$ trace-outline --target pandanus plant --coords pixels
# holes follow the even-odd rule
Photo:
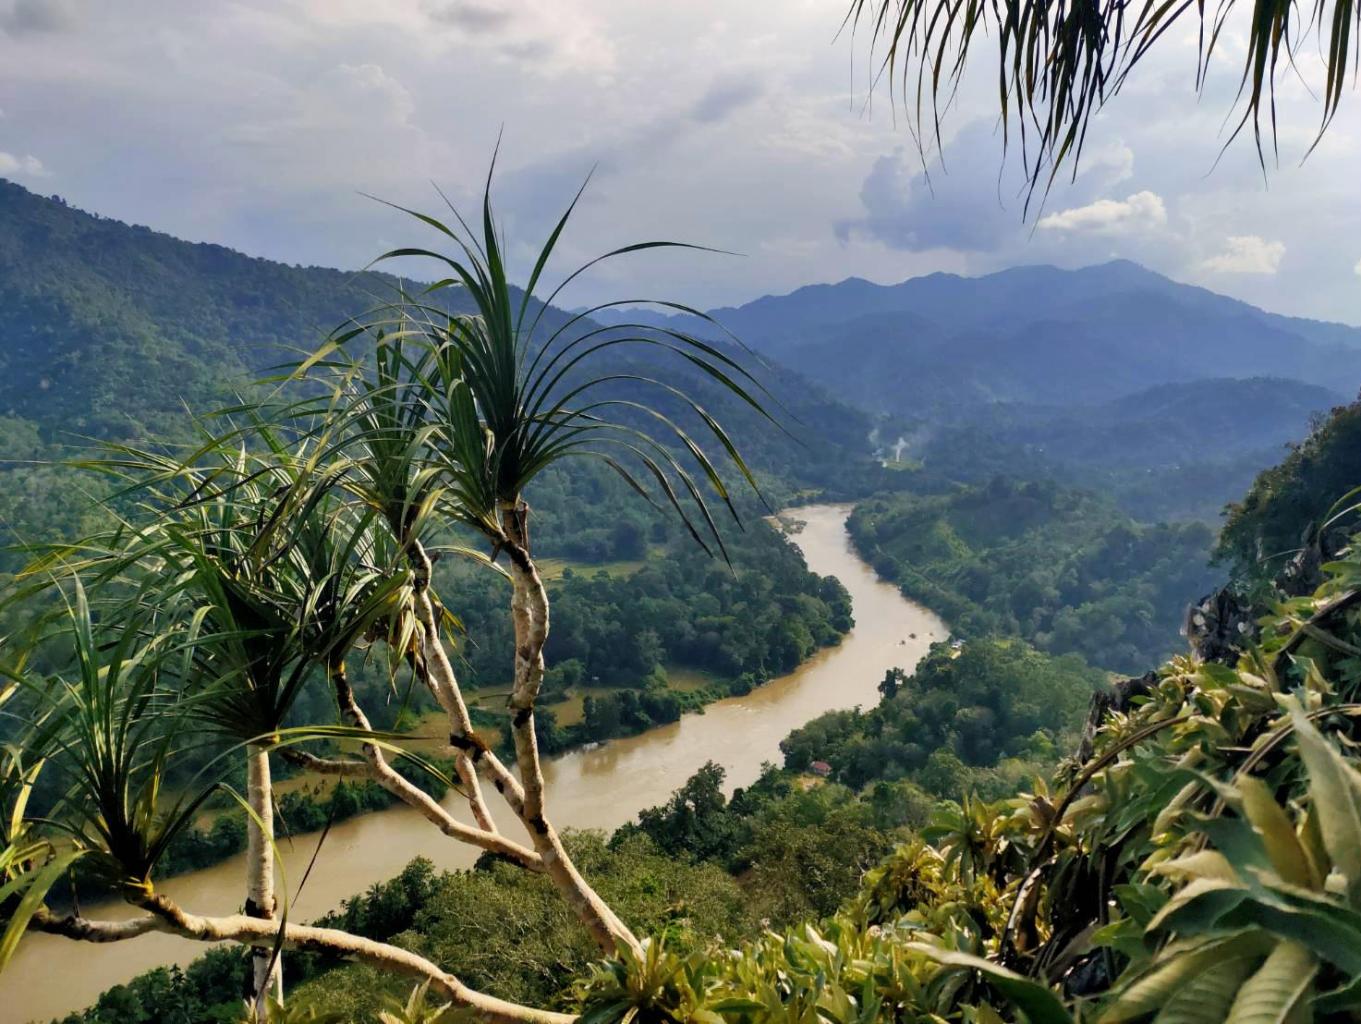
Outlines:
[[[675,511],[698,544],[724,549],[708,500],[716,498],[741,522],[723,473],[683,424],[636,397],[649,391],[699,424],[739,475],[755,489],[755,480],[733,441],[713,416],[681,388],[616,356],[637,349],[667,356],[766,416],[752,376],[723,348],[679,331],[631,323],[600,328],[589,316],[626,303],[608,302],[556,321],[549,310],[563,288],[606,259],[677,243],[646,242],[615,249],[571,272],[542,302],[534,293],[581,194],[569,205],[536,257],[523,292],[511,286],[491,202],[489,176],[478,234],[455,212],[455,225],[406,209],[454,247],[451,253],[410,246],[385,253],[379,260],[416,257],[434,261],[445,274],[418,297],[407,294],[341,330],[301,369],[336,368],[334,356],[368,341],[374,348],[375,382],[355,387],[352,374],[343,374],[335,407],[358,463],[354,487],[392,522],[420,577],[425,666],[432,688],[449,714],[451,742],[458,752],[461,778],[475,794],[474,769],[491,781],[526,827],[541,864],[607,952],[621,945],[637,951],[638,941],[576,871],[546,810],[543,775],[535,730],[535,710],[545,669],[543,653],[549,630],[549,597],[532,552],[527,489],[543,470],[572,458],[600,459],[649,502]],[[438,643],[437,617],[427,603],[428,563],[414,522],[425,508],[435,508],[489,541],[493,559],[506,555],[515,643],[509,708],[518,779],[472,733],[457,681]],[[435,304],[442,296],[472,312],[452,312]],[[478,795],[473,801],[479,820],[487,812]],[[671,302],[665,308],[704,315]]]
[[[1099,1017],[1102,1024],[1117,1024],[1158,1013],[1158,1019],[1179,1019],[1190,1010],[1200,1019],[1244,1022],[1353,1018],[1361,1004],[1361,773],[1328,741],[1292,697],[1290,725],[1307,778],[1307,805],[1295,813],[1278,802],[1272,784],[1248,773],[1218,786],[1221,796],[1238,814],[1199,821],[1209,845],[1155,866],[1158,873],[1183,883],[1169,898],[1148,884],[1129,894],[1128,904],[1141,908],[1110,935],[1132,961],[1112,1002]]]
[[[82,571],[128,597],[118,619],[121,644],[136,633],[132,622],[152,609],[165,631],[155,642],[183,649],[183,667],[175,683],[191,710],[178,732],[227,742],[245,751],[247,824],[246,915],[265,921],[275,920],[279,910],[274,877],[274,811],[269,748],[279,744],[293,706],[314,671],[339,661],[404,583],[402,575],[351,558],[364,538],[364,522],[348,523],[315,486],[306,459],[269,460],[217,444],[199,450],[194,465],[186,466],[150,452],[122,448],[101,467],[135,481],[152,515],[146,527],[133,531],[130,542],[84,545]],[[276,1000],[283,996],[278,952],[257,948],[253,957],[252,1005],[263,1020],[271,992]]]
[[[23,892],[27,914],[12,917],[14,940],[28,926],[88,941],[111,941],[155,929],[205,941],[235,940],[255,948],[252,1015],[263,1021],[280,1005],[278,951],[300,947],[367,962],[426,983],[431,995],[490,1020],[559,1022],[564,1015],[511,1004],[468,988],[437,965],[406,951],[337,931],[294,924],[276,912],[272,876],[272,754],[318,774],[374,780],[450,837],[549,876],[604,951],[642,955],[643,945],[578,872],[548,815],[534,722],[549,624],[549,598],[531,549],[526,489],[543,469],[572,458],[600,458],[653,504],[675,510],[700,545],[724,550],[708,501],[716,499],[738,516],[720,464],[755,482],[726,431],[682,388],[611,354],[639,349],[671,358],[759,411],[750,377],[726,349],[666,328],[598,327],[583,313],[564,319],[532,296],[575,206],[575,199],[540,251],[523,294],[511,287],[488,196],[484,197],[482,236],[417,215],[455,245],[455,256],[408,248],[385,255],[429,256],[453,271],[417,300],[407,294],[339,331],[286,381],[307,397],[275,409],[234,409],[247,420],[176,456],[116,446],[96,464],[144,497],[142,511],[103,536],[49,553],[29,574],[68,577],[109,596],[100,627],[113,640],[87,649],[117,652],[119,642],[175,653],[173,681],[150,690],[168,711],[146,703],[129,720],[152,723],[131,747],[151,801],[162,799],[159,781],[178,748],[169,740],[148,760],[153,738],[212,737],[221,754],[196,776],[184,809],[127,812],[128,843],[85,831],[65,846],[29,834],[18,781],[3,792],[17,822],[3,863],[5,894]],[[453,550],[509,577],[515,640],[509,708],[516,763],[511,767],[475,729],[444,639],[452,615],[435,591],[431,566],[440,552]],[[151,876],[165,848],[238,751],[246,752],[250,843],[246,915],[193,915],[156,890]],[[349,654],[377,647],[394,671],[407,664],[447,716],[457,782],[474,822],[462,821],[388,763],[395,754],[439,773],[372,726],[345,674]],[[113,858],[136,883],[123,889],[144,915],[118,923],[52,913],[42,905],[46,888],[67,850]],[[21,780],[35,757],[80,761],[82,744],[60,739],[42,716],[7,779]],[[316,680],[330,688],[340,723],[289,724],[299,694]],[[643,400],[649,390],[712,438],[724,456],[717,464],[679,421]],[[529,839],[522,843],[499,831],[482,784],[495,790]],[[88,677],[108,687],[123,676],[94,657]],[[470,528],[492,552],[449,543]],[[318,749],[339,740],[358,747],[358,755]],[[614,251],[604,258],[668,245],[651,241]],[[65,720],[79,703],[69,694],[55,702]],[[101,805],[89,821],[125,822]],[[70,807],[92,779],[77,772]]]

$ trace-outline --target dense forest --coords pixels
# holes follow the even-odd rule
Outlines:
[[[829,763],[833,779],[860,790],[878,780],[907,780],[935,799],[957,798],[969,791],[989,799],[1012,794],[1032,779],[1051,773],[1059,758],[1077,748],[1077,729],[1094,695],[1107,688],[1105,676],[1072,653],[1055,658],[1035,650],[1019,639],[980,639],[936,644],[910,675],[899,668],[889,672],[879,686],[883,700],[871,710],[830,711],[790,734],[781,744],[786,769],[804,772],[814,760]]]
[[[495,152],[473,203],[460,180],[436,214],[384,206],[410,233],[361,272],[283,265],[86,213],[0,179],[0,1017],[74,1005],[75,981],[105,976],[97,949],[148,938],[202,951],[192,963],[149,970],[53,1024],[1357,1024],[1361,1007],[1361,398],[1361,328],[1274,313],[1113,256],[1132,254],[1247,297],[1356,312],[1352,192],[1315,168],[1346,152],[1361,6],[1349,0],[1144,4],[842,0],[859,112],[888,101],[893,141],[830,116],[827,69],[807,61],[806,11],[656,9],[637,19],[563,6],[450,3],[156,12],[156,24],[47,0],[0,0],[1,172],[107,195],[135,185],[168,221],[191,180],[194,224],[272,240],[341,209],[322,195],[342,177],[393,184],[428,166],[467,178],[465,148],[491,118],[522,117],[536,134],[527,159]],[[730,256],[731,240],[771,263],[703,283],[713,302],[812,268],[966,267],[883,284],[855,277],[713,309],[626,297],[569,310],[566,297],[687,275],[623,270],[637,256]],[[1219,182],[1178,183],[1210,133],[1155,52],[1204,98],[1233,97],[1210,158],[1246,146],[1268,184],[1302,144],[1309,168],[1265,201],[1244,203],[1242,166]],[[834,502],[852,506],[845,531],[852,588],[812,571],[773,511]],[[592,176],[631,225],[718,226],[718,239],[577,242]],[[297,898],[328,854],[374,884],[308,921]],[[423,836],[408,845],[375,813],[365,842],[326,847],[337,822],[393,807]],[[986,134],[1004,158],[985,195],[967,194]],[[898,592],[946,620],[949,638],[926,644]],[[546,195],[588,155],[602,162],[549,213]],[[716,761],[679,746],[723,717]],[[664,786],[629,756],[656,741]],[[225,861],[212,893],[181,874]],[[828,679],[863,647],[875,671]],[[305,832],[316,841],[305,867],[285,845]],[[361,224],[343,212],[318,247]],[[835,180],[866,172],[855,204]],[[641,205],[623,178],[651,172]],[[791,166],[816,191],[780,188]],[[822,652],[812,670],[756,691]],[[607,741],[678,720],[638,743]],[[936,192],[946,162],[966,171]]]
[[[727,799],[722,790],[723,770],[712,764],[691,778],[668,804],[643,813],[640,821],[607,837],[589,832],[572,837],[572,854],[616,906],[666,940],[673,952],[699,951],[715,940],[753,934],[765,923],[778,928],[831,913],[856,892],[862,876],[913,826],[924,826],[930,801],[909,791],[884,787],[873,795],[858,795],[838,785],[803,791],[794,778],[772,767],[757,783]],[[325,920],[367,937],[395,941],[441,959],[475,982],[524,1000],[552,1004],[568,998],[572,976],[587,971],[599,953],[547,887],[489,859],[472,872],[439,872],[419,859],[397,877],[347,901]],[[158,969],[110,990],[88,1011],[65,1018],[65,1024],[196,1024],[237,1020],[241,953],[225,949],[212,951],[184,969]],[[300,961],[300,1002],[323,1004],[342,1019],[358,1019],[405,1002],[409,987],[381,973],[316,957]],[[475,908],[495,906],[491,920]]]
[[[985,485],[965,487],[943,495],[900,494],[859,504],[847,525],[858,549],[883,577],[898,582],[906,594],[941,612],[961,636],[1020,635],[1045,652],[1079,654],[1096,667],[1136,673],[1182,646],[1178,636],[1188,604],[1209,591],[1218,576],[1207,566],[1215,534],[1203,523],[1142,525],[1117,512],[1107,499],[1042,481],[1019,482],[998,477]]]

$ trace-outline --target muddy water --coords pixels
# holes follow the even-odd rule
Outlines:
[[[904,599],[897,588],[879,581],[851,549],[844,527],[849,507],[824,505],[790,510],[785,518],[805,524],[793,537],[813,571],[837,576],[852,595],[856,625],[839,646],[818,653],[793,673],[762,686],[747,696],[724,700],[668,726],[561,757],[545,765],[550,813],[558,825],[611,830],[646,808],[660,803],[710,759],[726,767],[728,787],[747,785],[758,776],[762,762],[780,760],[779,741],[792,730],[827,710],[876,703],[878,683],[890,666],[912,667],[933,640],[942,639],[948,630],[933,613]],[[90,1004],[102,990],[160,964],[186,963],[203,950],[200,944],[170,936],[153,934],[106,946],[84,945],[40,934],[26,938],[0,984],[0,1022],[44,1020]],[[472,849],[444,837],[411,810],[395,809],[346,821],[332,829],[301,894],[292,901],[290,917],[305,921],[327,911],[345,897],[393,875],[418,854],[448,869],[472,864]],[[191,911],[212,914],[235,912],[242,898],[242,866],[239,858],[165,882],[161,888]],[[303,836],[282,851],[284,876],[292,894],[315,851],[316,836]],[[85,909],[90,916],[113,917],[127,913],[122,906]]]

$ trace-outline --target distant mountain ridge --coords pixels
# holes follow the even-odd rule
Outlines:
[[[1279,377],[1350,392],[1361,384],[1361,328],[1275,314],[1199,287],[1179,283],[1129,261],[1118,260],[1074,271],[1045,266],[1018,267],[979,277],[935,273],[884,286],[853,277],[835,284],[809,285],[782,296],[765,296],[744,305],[711,310],[708,314],[751,346],[822,382],[838,397],[878,413],[948,417],[993,402],[1096,404],[1153,387],[1198,379]],[[712,327],[694,318],[671,317],[669,324],[715,333]]]

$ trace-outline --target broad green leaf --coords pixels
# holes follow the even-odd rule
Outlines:
[[[1345,877],[1349,900],[1355,905],[1361,905],[1361,777],[1311,723],[1301,710],[1293,709],[1292,719],[1301,755],[1308,770],[1310,795],[1317,813],[1320,830],[1334,869]]]
[[[1267,955],[1275,943],[1270,936],[1260,931],[1251,931],[1196,944],[1175,944],[1165,949],[1161,958],[1148,970],[1121,991],[1116,999],[1098,1018],[1099,1024],[1116,1024],[1141,1018],[1160,1009],[1178,992],[1208,968],[1225,960]]]
[[[1261,961],[1261,954],[1232,957],[1210,963],[1197,975],[1171,993],[1168,999],[1154,1020],[1154,1024],[1221,1024],[1241,985]]]
[[[1248,890],[1240,885],[1234,885],[1217,879],[1199,878],[1186,885],[1154,915],[1147,928],[1151,931],[1165,929],[1184,934],[1201,932],[1214,926],[1226,914],[1238,907],[1248,896]]]
[[[1240,989],[1229,1013],[1226,1024],[1285,1024],[1306,1004],[1312,991],[1313,980],[1318,970],[1318,962],[1309,950],[1294,942],[1283,942],[1275,949],[1258,970]]]
[[[1156,872],[1170,876],[1189,880],[1200,879],[1226,883],[1235,887],[1241,885],[1241,879],[1228,859],[1221,853],[1215,850],[1203,850],[1156,865]]]
[[[1072,1024],[1073,1019],[1058,996],[1048,987],[982,958],[960,952],[942,949],[922,943],[910,943],[907,948],[947,966],[962,967],[980,971],[991,986],[1004,995],[1024,1014],[1029,1024]]]
[[[1275,871],[1287,883],[1307,888],[1321,888],[1322,879],[1315,877],[1308,858],[1296,835],[1293,823],[1274,798],[1266,785],[1255,777],[1244,777],[1237,783],[1244,814],[1261,837],[1269,858]]]
[[[1246,900],[1232,912],[1221,916],[1224,927],[1238,926],[1259,928],[1269,931],[1279,938],[1291,939],[1311,949],[1321,958],[1352,974],[1361,974],[1361,915],[1322,899],[1307,902],[1298,896],[1292,896],[1290,900],[1273,897],[1269,893]]]

